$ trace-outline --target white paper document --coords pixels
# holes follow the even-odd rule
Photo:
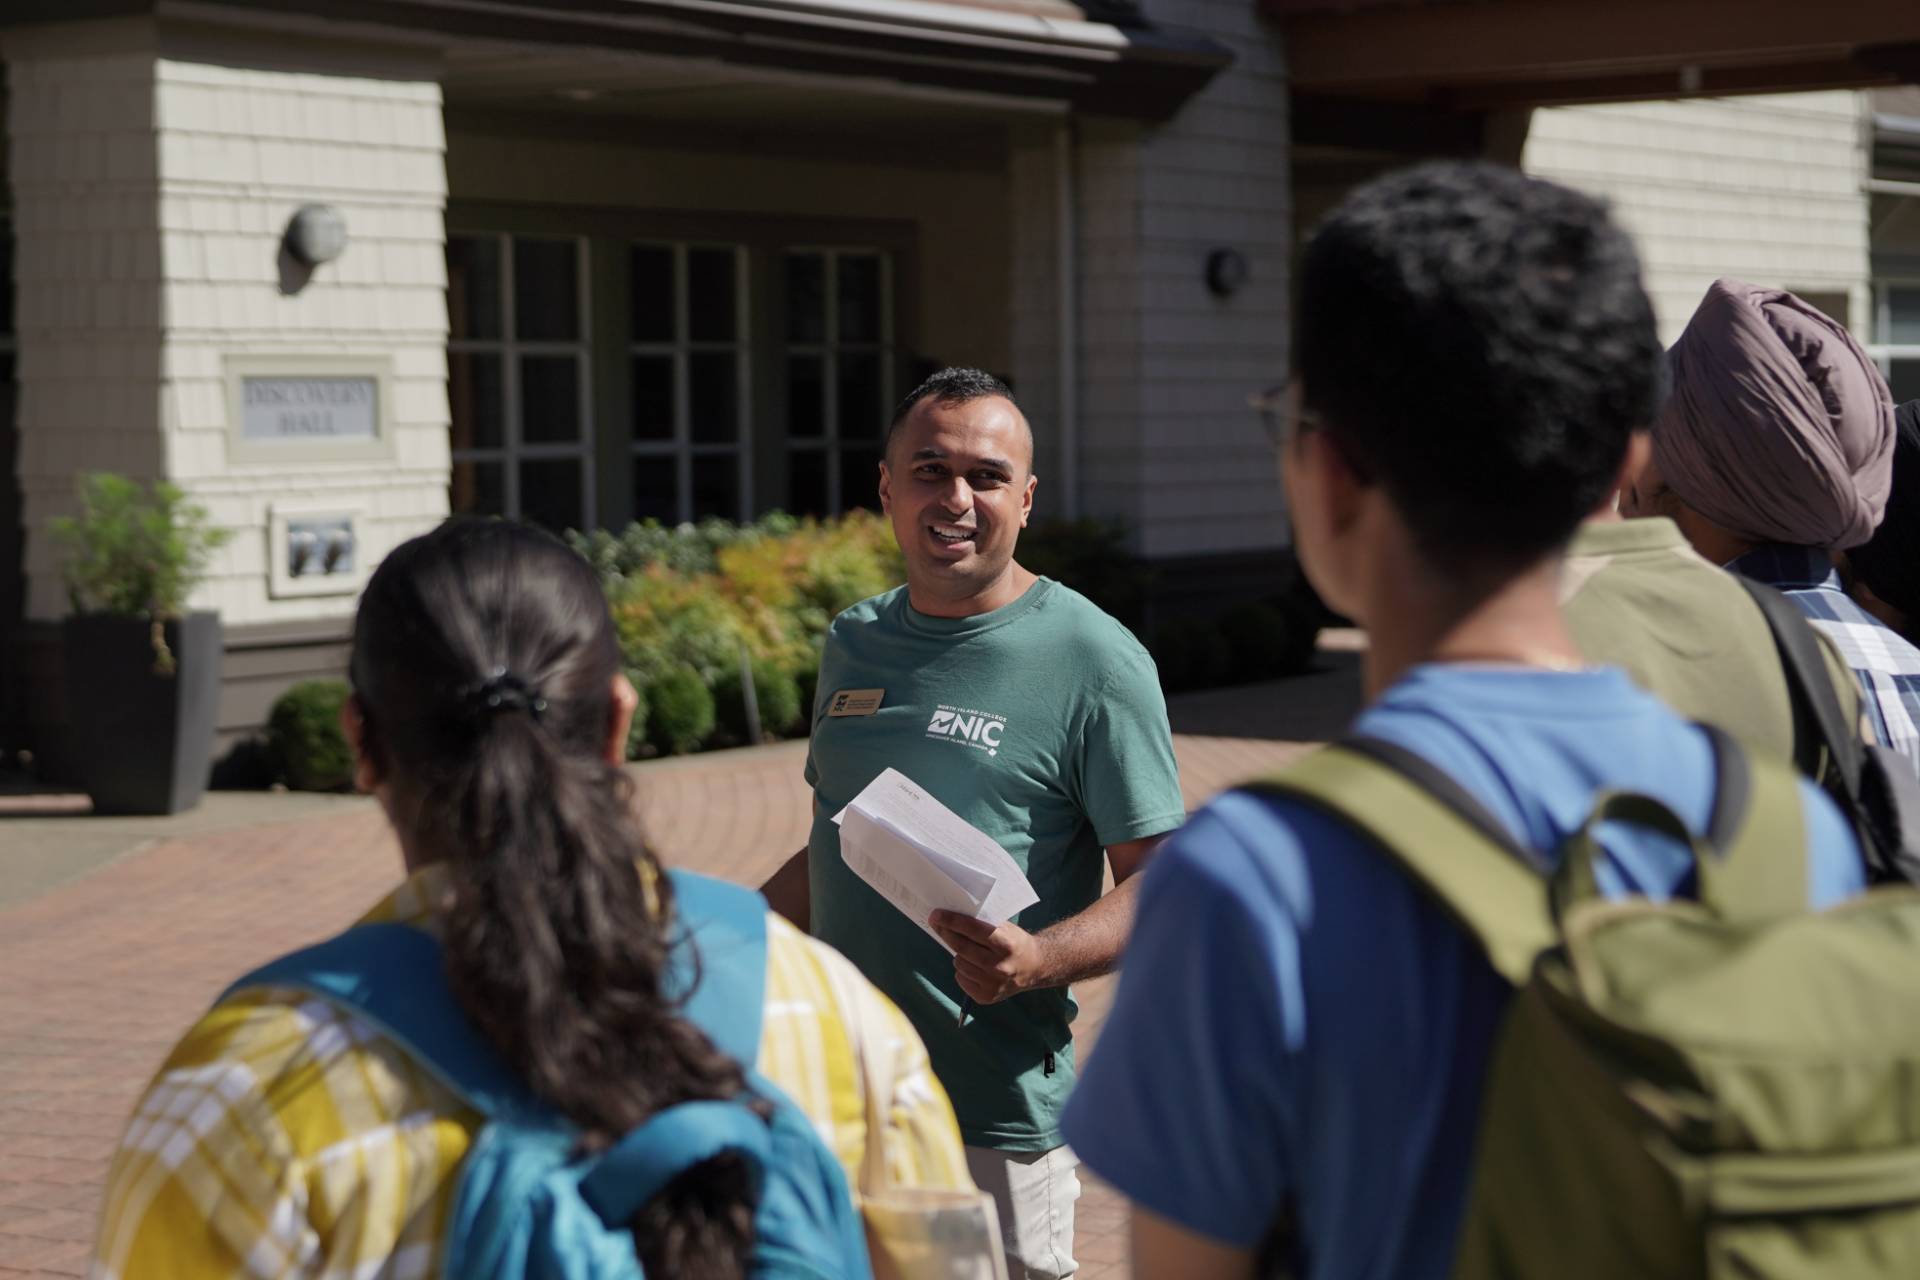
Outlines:
[[[895,769],[886,769],[832,820],[841,827],[840,844],[843,859],[854,872],[951,952],[926,921],[934,910],[945,909],[1000,924],[1039,899],[1018,864],[993,839],[964,820]]]

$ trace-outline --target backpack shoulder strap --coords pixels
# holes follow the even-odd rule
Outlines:
[[[1834,691],[1811,623],[1785,595],[1770,586],[1736,574],[1736,579],[1760,609],[1779,652],[1793,710],[1796,766],[1808,777],[1820,781],[1823,760],[1830,763],[1847,800],[1857,808],[1861,782],[1863,749],[1857,733],[1849,730],[1841,704]]]
[[[1254,790],[1283,795],[1322,809],[1372,839],[1424,887],[1478,943],[1496,972],[1515,985],[1525,982],[1536,956],[1559,941],[1543,869],[1464,788],[1426,760],[1392,743],[1354,737],[1315,751],[1277,775],[1252,785]]]
[[[1808,909],[1810,855],[1799,788],[1806,779],[1782,762],[1753,756],[1716,726],[1702,725],[1714,749],[1717,776],[1715,813],[1710,838],[1712,856],[1697,859],[1700,900],[1725,918],[1757,921],[1801,914]]]
[[[279,958],[239,979],[226,993],[259,986],[283,986],[307,991],[354,1011],[400,1045],[473,1108],[492,1118],[515,1117],[533,1121],[551,1114],[461,1010],[446,981],[440,942],[425,931],[398,923],[357,925],[326,941]],[[686,931],[673,948],[668,992],[686,1000],[684,1011],[722,1050],[751,1070],[757,1060],[765,992],[767,948],[766,905],[759,893],[703,876],[671,871],[678,923]]]
[[[677,995],[688,994],[684,1012],[721,1050],[750,1069],[756,1066],[762,1031],[768,954],[767,903],[759,892],[703,875],[676,870],[667,873],[673,884],[678,919],[693,945],[675,947],[670,990]]]
[[[491,1118],[541,1115],[547,1111],[463,1012],[445,981],[440,942],[420,929],[401,924],[365,924],[352,927],[333,938],[289,954],[256,969],[229,987],[227,995],[248,987],[281,986],[307,991],[354,1012],[399,1044],[472,1107]]]

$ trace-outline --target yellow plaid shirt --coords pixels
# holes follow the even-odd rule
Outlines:
[[[370,1025],[313,996],[289,990],[258,989],[224,1000],[200,1020],[173,1051],[137,1107],[111,1166],[92,1275],[107,1278],[210,1276],[393,1277],[436,1275],[460,1165],[482,1120]],[[972,1187],[950,1104],[910,1023],[836,952],[770,916],[765,1014],[758,1066],[811,1120],[857,1190],[870,1112],[857,1052],[892,1054],[894,1087],[883,1108],[888,1169],[894,1186]],[[432,866],[417,873],[364,918],[430,926],[445,874]],[[858,1048],[848,1027],[882,1029]]]

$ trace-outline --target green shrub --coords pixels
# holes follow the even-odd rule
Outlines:
[[[630,670],[626,673],[635,690],[637,700],[629,727],[625,749],[625,758],[630,761],[640,759],[647,754],[645,748],[648,740],[649,718],[648,688],[646,673]]]
[[[1241,602],[1223,614],[1217,624],[1228,649],[1228,683],[1244,683],[1270,679],[1286,673],[1289,636],[1295,625],[1277,603],[1264,600]]]
[[[351,694],[348,684],[338,680],[313,680],[296,683],[275,701],[268,719],[268,743],[280,775],[291,789],[303,791],[334,791],[346,788],[352,781],[354,758],[340,726],[341,708]]]
[[[642,688],[673,667],[690,667],[709,687],[727,669],[737,664],[740,645],[749,642],[749,622],[708,575],[686,577],[655,567],[629,580],[614,601],[613,614],[626,668],[646,675]]]
[[[68,555],[65,570],[72,611],[146,616],[159,618],[181,615],[213,552],[229,540],[231,531],[211,528],[206,508],[188,501],[180,488],[161,480],[147,490],[139,482],[115,473],[97,472],[83,476],[80,489],[81,515],[52,520],[51,530]]]
[[[1130,548],[1124,527],[1094,518],[1071,521],[1057,520],[1039,524],[1021,535],[1015,556],[1030,571],[1066,584],[1127,625],[1138,627],[1156,575],[1149,565]]]
[[[818,704],[818,661],[800,668],[795,674],[797,687],[801,701],[802,715],[800,723],[794,727],[800,735],[810,735],[813,715]]]
[[[699,673],[684,665],[670,667],[655,676],[646,691],[648,736],[649,743],[661,754],[684,754],[698,750],[714,732],[716,721],[714,696]]]
[[[1170,692],[1209,688],[1228,683],[1232,668],[1232,653],[1226,638],[1215,621],[1188,617],[1164,625],[1157,630],[1149,647],[1159,671],[1163,688]]]
[[[801,722],[805,713],[799,684],[791,671],[765,659],[756,659],[751,663],[757,710],[762,734],[786,736]],[[731,740],[750,743],[740,671],[737,664],[716,681],[713,692],[719,726]]]
[[[695,575],[715,572],[717,552],[726,547],[763,538],[781,538],[791,535],[802,523],[795,517],[775,511],[748,525],[738,525],[715,517],[695,523],[667,526],[653,519],[637,522],[617,533],[607,530],[567,531],[565,540],[594,567],[611,591],[620,581],[656,568],[680,575]]]
[[[1288,620],[1286,642],[1280,658],[1282,675],[1290,675],[1305,672],[1313,666],[1319,631],[1334,617],[1301,574],[1279,598],[1279,603]]]

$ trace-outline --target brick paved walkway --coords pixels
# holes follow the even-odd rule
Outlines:
[[[399,852],[371,802],[342,801],[293,821],[264,822],[161,839],[0,914],[0,1280],[83,1274],[106,1164],[136,1096],[177,1036],[232,978],[287,948],[328,935],[349,923],[397,881]],[[799,774],[805,746],[790,744],[638,766],[642,819],[665,860],[755,884],[805,839],[808,798]],[[1175,702],[1175,724],[1202,722],[1208,733],[1177,736],[1183,787],[1190,806],[1241,779],[1274,767],[1302,748],[1277,738],[1287,724],[1320,724],[1352,698],[1351,668],[1334,675]],[[1077,1248],[1087,1280],[1125,1274],[1125,1212],[1111,1191],[1091,1184],[1079,1210]],[[1083,1015],[1075,1033],[1086,1050],[1106,1013],[1111,979],[1082,985]],[[48,841],[47,822],[20,822],[12,831],[0,815],[0,879],[5,880],[21,834]],[[47,801],[0,801],[0,814],[47,810]]]

